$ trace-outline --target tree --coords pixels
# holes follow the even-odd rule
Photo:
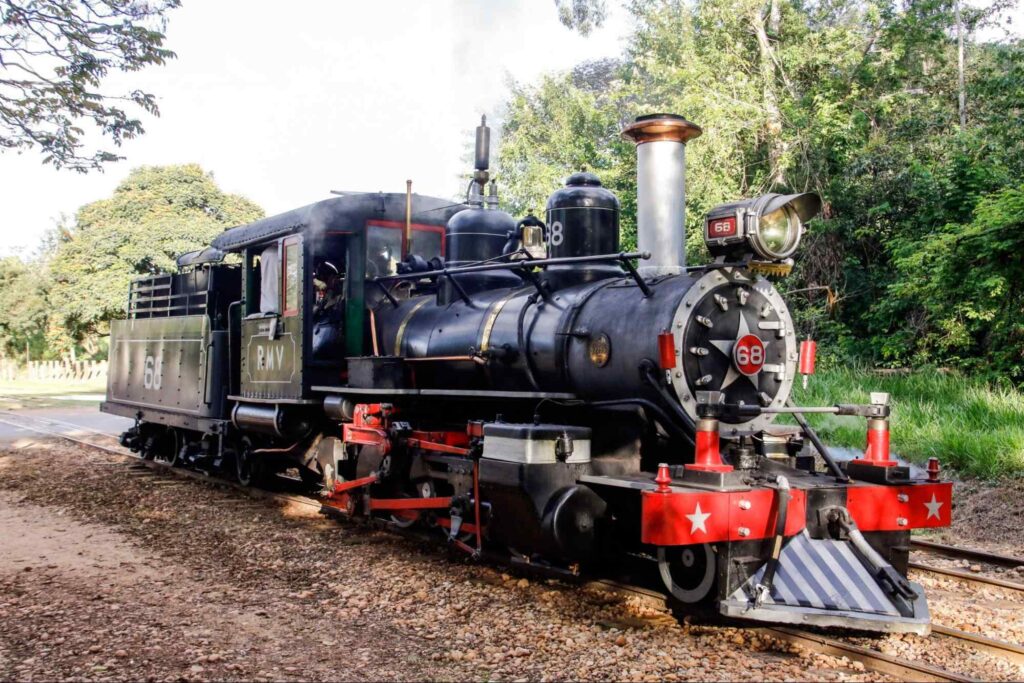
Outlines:
[[[600,28],[607,16],[605,0],[554,0],[558,13],[560,22],[566,27],[576,31],[583,36],[588,36],[595,28]]]
[[[35,358],[39,358],[44,349],[48,312],[46,281],[38,264],[27,264],[15,257],[0,259],[0,356],[23,357],[27,354]]]
[[[966,40],[1003,8],[1003,0],[980,9],[963,2],[958,24],[954,0],[801,2],[792,0],[630,0],[634,26],[624,57],[613,70],[582,65],[568,74],[546,74],[535,84],[512,84],[498,161],[512,209],[540,208],[561,177],[582,166],[595,170],[622,200],[625,245],[628,249],[635,220],[634,150],[620,143],[617,130],[635,115],[666,111],[683,114],[705,130],[687,149],[687,225],[690,260],[698,262],[705,256],[699,230],[704,212],[718,203],[770,191],[816,191],[824,197],[823,217],[809,225],[793,275],[779,284],[785,290],[827,284],[838,295],[838,306],[826,308],[821,291],[800,294],[790,302],[800,333],[814,332],[834,357],[896,366],[927,361],[1024,379],[1018,311],[989,293],[1013,292],[1020,275],[1008,238],[1013,228],[1000,228],[999,238],[973,237],[967,246],[944,250],[951,233],[994,218],[988,201],[1005,208],[1017,201],[1000,193],[1024,183],[1024,43],[971,44],[963,79],[971,101],[968,124],[961,127],[958,26]],[[966,273],[986,273],[979,289],[956,283]],[[932,289],[932,269],[949,277]],[[1008,344],[1006,353],[995,352],[996,341]],[[913,260],[924,249],[929,255],[923,264]],[[964,305],[950,305],[963,289]],[[984,259],[985,250],[1000,257]]]
[[[971,220],[964,224],[946,224],[922,242],[901,244],[895,262],[903,276],[890,287],[893,295],[919,302],[927,313],[930,324],[925,332],[926,338],[909,345],[911,350],[926,356],[938,351],[943,357],[980,374],[989,374],[992,367],[1016,381],[1024,380],[1024,188],[1024,184],[987,195],[977,203]],[[926,271],[929,277],[919,277]]]
[[[243,197],[222,192],[209,174],[196,165],[137,168],[117,187],[112,197],[83,206],[77,211],[75,228],[60,240],[50,266],[52,281],[50,299],[54,315],[73,340],[79,340],[103,333],[108,320],[125,315],[126,298],[130,282],[138,276],[174,270],[177,255],[206,246],[221,230],[261,218],[264,213],[257,205]]]
[[[40,149],[46,163],[85,172],[122,158],[107,149],[86,150],[84,123],[89,122],[116,146],[145,132],[141,123],[122,108],[127,102],[151,114],[159,115],[155,95],[136,89],[122,94],[103,93],[101,85],[111,70],[130,72],[161,64],[176,55],[163,47],[166,12],[180,5],[180,0],[0,0],[0,149]]]

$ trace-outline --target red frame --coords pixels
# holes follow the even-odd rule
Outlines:
[[[777,512],[775,508],[778,492],[772,489],[757,489],[733,492],[705,491],[671,489],[667,492],[642,491],[641,542],[657,545],[688,545],[700,543],[765,539],[775,536]],[[806,493],[800,489],[791,489],[789,498],[784,536],[789,537],[803,530],[806,518]]]
[[[404,231],[406,223],[398,221],[378,220],[368,220],[366,224],[367,229],[371,226],[380,227],[391,229],[398,229],[402,231],[402,239],[401,248],[403,257],[409,253],[409,245]],[[446,251],[445,228],[442,226],[411,223],[410,228],[414,230],[437,233],[441,235],[441,256],[445,257]]]
[[[299,247],[299,265],[301,265],[301,241],[298,237],[292,236],[282,240],[280,251],[281,263],[281,308],[283,317],[289,317],[298,315],[300,309],[301,289],[302,276],[298,276],[298,281],[296,284],[296,297],[295,308],[291,309],[287,309],[287,255],[288,247],[293,244]]]

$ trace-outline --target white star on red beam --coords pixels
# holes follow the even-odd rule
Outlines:
[[[944,502],[937,501],[935,494],[933,494],[930,502],[923,502],[928,511],[926,519],[932,518],[933,516],[938,519],[942,519],[939,511]]]
[[[707,533],[705,523],[711,515],[711,513],[703,513],[698,501],[694,513],[686,515],[684,516],[691,521],[691,535],[697,531],[701,531]]]

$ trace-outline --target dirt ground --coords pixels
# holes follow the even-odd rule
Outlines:
[[[953,523],[951,527],[940,530],[930,538],[944,542],[983,549],[993,552],[1024,558],[1024,480],[1007,478],[996,482],[969,480],[954,485]],[[1019,577],[1024,581],[1024,570]]]
[[[500,569],[451,559],[442,547],[415,541],[244,496],[237,491],[128,467],[121,458],[60,443],[27,444],[0,452],[0,679],[25,681],[62,679],[117,680],[555,680],[580,679],[689,680],[877,680],[856,663],[797,651],[746,630],[679,623],[633,602],[551,581],[537,582],[503,574]]]

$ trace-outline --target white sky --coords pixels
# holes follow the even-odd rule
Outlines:
[[[467,171],[465,155],[480,114],[496,114],[507,93],[506,77],[529,81],[546,71],[570,68],[582,60],[620,55],[630,19],[615,1],[609,2],[609,21],[585,39],[561,26],[552,0],[422,0],[354,1],[187,0],[170,15],[167,45],[179,58],[132,76],[133,81],[159,97],[161,118],[143,117],[146,134],[118,150],[127,160],[86,175],[42,165],[38,151],[0,154],[0,254],[30,254],[61,212],[72,216],[79,206],[107,196],[134,166],[196,162],[212,173],[222,189],[247,196],[273,214],[326,198],[330,189],[404,191],[406,178],[414,179],[414,192],[452,198],[460,189],[459,173]],[[109,83],[128,84],[124,75]]]
[[[185,0],[183,7],[170,14],[167,46],[179,54],[176,60],[127,77],[118,73],[108,82],[118,91],[133,83],[159,96],[161,118],[143,117],[147,133],[118,150],[127,160],[86,175],[42,165],[38,151],[0,153],[0,254],[30,255],[61,212],[71,216],[81,205],[107,196],[134,166],[196,162],[213,174],[222,188],[257,201],[270,215],[326,198],[330,189],[404,191],[406,178],[414,179],[414,192],[452,198],[462,189],[459,174],[467,170],[466,149],[481,113],[496,115],[507,93],[506,77],[529,82],[545,71],[567,69],[584,60],[620,55],[629,31],[629,16],[616,0],[608,0],[609,17],[604,27],[585,39],[559,24],[553,0],[296,0],[284,4],[270,0]],[[1013,13],[1017,32],[1024,18],[1019,5]]]

